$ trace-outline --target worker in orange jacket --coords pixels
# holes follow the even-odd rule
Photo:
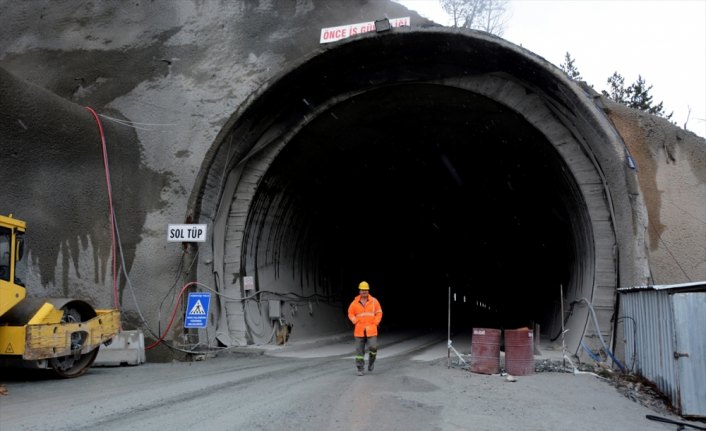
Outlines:
[[[368,345],[368,371],[373,371],[378,348],[377,338],[378,332],[378,327],[382,318],[382,309],[378,300],[369,294],[370,288],[368,282],[362,281],[359,285],[359,293],[350,305],[348,309],[348,316],[351,322],[355,325],[354,334],[356,342],[356,352],[355,361],[358,375],[362,377],[365,363],[365,352],[366,342]]]

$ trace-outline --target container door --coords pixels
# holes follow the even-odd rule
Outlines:
[[[706,292],[693,292],[689,293],[677,293],[673,295],[673,307],[675,322],[676,349],[674,353],[677,368],[680,397],[680,410],[682,416],[706,418],[706,338],[704,334],[706,330]]]

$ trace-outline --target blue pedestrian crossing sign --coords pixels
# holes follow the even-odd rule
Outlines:
[[[190,292],[188,298],[184,323],[184,328],[206,328],[207,324],[208,311],[210,302],[210,293],[206,292]]]

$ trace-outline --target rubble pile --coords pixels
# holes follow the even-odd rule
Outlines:
[[[661,414],[674,413],[674,409],[667,397],[662,394],[654,385],[638,376],[627,374],[620,374],[616,373],[608,380],[621,394],[634,401]]]
[[[572,364],[568,361],[558,360],[543,359],[535,361],[535,372],[573,372]],[[582,363],[577,363],[575,360],[574,363],[579,371],[592,372],[596,372],[595,367],[591,365]]]

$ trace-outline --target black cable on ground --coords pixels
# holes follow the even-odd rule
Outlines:
[[[674,421],[674,420],[657,416],[650,415],[646,415],[647,419],[659,422],[667,423],[675,425],[691,427],[692,428],[700,430],[706,430],[706,427],[703,427],[684,422]]]

